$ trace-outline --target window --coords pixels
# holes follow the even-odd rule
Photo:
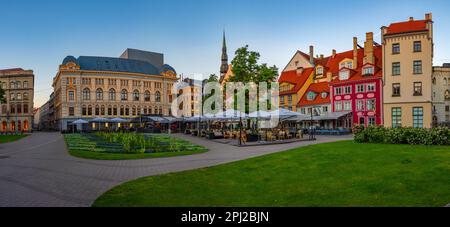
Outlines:
[[[322,95],[322,99],[324,99],[328,97],[328,93],[326,92],[322,92],[321,97]]]
[[[446,112],[450,112],[450,106],[446,105],[448,106],[445,106],[445,110]]]
[[[115,89],[110,89],[109,92],[109,100],[111,101],[115,101],[116,97],[116,94]]]
[[[398,43],[394,43],[392,46],[392,54],[399,54],[400,52],[400,44]]]
[[[23,84],[23,88],[26,88],[24,89],[28,88],[28,81],[24,81]]]
[[[100,109],[98,105],[95,107],[95,115],[98,115],[96,116],[100,115]]]
[[[375,84],[368,84],[367,87],[368,92],[374,92],[375,90]]]
[[[83,106],[82,109],[82,115],[85,116],[87,115],[87,110],[86,106]]]
[[[402,111],[400,107],[395,107],[391,109],[392,119],[392,126],[393,128],[402,127],[402,118],[401,120],[402,115]]]
[[[96,95],[96,100],[103,100],[103,90],[99,88],[98,90],[97,88]]]
[[[100,114],[104,116],[105,114],[105,106],[102,105],[101,108],[101,110]]]
[[[365,67],[363,70],[363,75],[372,75],[374,74],[374,70],[372,66],[368,67]]]
[[[422,74],[422,61],[420,60],[416,60],[418,61],[414,61],[413,64],[413,73],[416,74]]]
[[[24,104],[23,107],[23,112],[24,114],[28,114],[29,112],[29,108],[28,104]]]
[[[22,94],[21,93],[17,93],[17,100],[22,100]]]
[[[364,100],[357,100],[356,105],[357,110],[360,111],[364,111]]]
[[[413,51],[416,52],[421,52],[422,48],[421,50],[422,45],[421,47],[421,41],[414,41],[413,47]]]
[[[75,115],[74,112],[74,107],[69,107],[69,116],[74,116]]]
[[[291,105],[292,103],[292,95],[289,95],[288,98],[288,104]]]
[[[13,114],[15,113],[15,104],[12,104],[10,107],[10,113]]]
[[[347,111],[351,111],[352,110],[351,101],[345,101],[344,104],[344,110]]]
[[[139,91],[137,90],[136,89],[133,93],[133,100],[135,101],[139,101]]]
[[[159,91],[158,90],[155,94],[155,102],[161,102],[161,95]]]
[[[150,102],[150,92],[149,91],[145,91],[144,95],[144,99],[146,102]]]
[[[342,103],[340,100],[339,102],[335,102],[335,111],[338,112],[338,111],[342,111]]]
[[[328,111],[328,106],[323,106],[322,109],[323,113],[329,112]]]
[[[29,96],[28,98],[28,94],[26,91],[23,95],[23,100],[28,100]]]
[[[351,94],[351,86],[346,86],[344,90],[345,94]]]
[[[111,116],[112,114],[112,107],[110,106],[108,106],[107,112],[108,116]]]
[[[349,72],[348,70],[344,70],[344,71],[339,72],[339,79],[342,80],[348,80],[349,78]]]
[[[125,89],[121,91],[121,101],[125,101],[129,98],[126,97],[128,96],[127,89],[126,91]]]
[[[316,98],[316,94],[313,92],[308,92],[307,96],[307,100],[311,101],[315,99]]]
[[[335,90],[335,95],[341,95],[342,93],[342,88],[340,87],[336,87]]]
[[[400,64],[399,62],[395,62],[393,63],[392,64],[392,75],[397,76],[395,75],[400,75],[400,70],[401,72],[400,68]]]
[[[89,106],[88,109],[88,115],[91,116],[92,116],[92,106]]]
[[[423,107],[413,107],[413,127],[416,128],[422,128],[423,126]]]
[[[365,85],[363,84],[358,84],[357,87],[357,93],[360,93],[365,92]]]
[[[123,116],[124,114],[124,108],[122,105],[120,108],[120,115]]]
[[[360,117],[359,120],[359,124],[364,126],[365,124],[365,118],[364,117]]]
[[[74,91],[70,91],[68,92],[69,100],[70,101],[74,101]]]
[[[323,75],[323,67],[318,67],[317,70],[317,75]]]
[[[416,96],[422,96],[422,83],[420,82],[414,82],[414,91],[413,95]]]
[[[86,87],[83,91],[83,100],[90,100],[90,90],[87,88]]]
[[[368,111],[374,111],[375,109],[375,99],[368,99],[367,102],[366,106]]]
[[[17,110],[16,110],[18,114],[21,114],[22,112],[22,106],[19,104],[16,105]]]
[[[373,117],[369,117],[368,120],[368,125],[372,126],[375,125],[375,118]]]
[[[396,83],[392,84],[392,96],[399,96],[401,95],[400,90],[401,92],[400,88],[400,84],[399,83]]]

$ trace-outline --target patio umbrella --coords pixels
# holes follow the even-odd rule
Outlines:
[[[110,122],[113,123],[126,123],[130,121],[120,118],[113,118],[115,119],[111,119]]]
[[[71,123],[71,125],[86,124],[90,123],[89,122],[82,119],[79,119]],[[73,131],[74,133],[74,129],[73,127]]]

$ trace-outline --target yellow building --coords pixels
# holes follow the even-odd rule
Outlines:
[[[188,78],[183,79],[184,86],[179,88],[178,87],[181,100],[179,102],[179,106],[177,116],[184,117],[189,117],[196,116],[200,115],[201,105],[200,101],[201,97],[202,89],[202,81],[200,81]],[[182,96],[180,95],[185,94]]]
[[[5,90],[5,95],[6,103],[1,104],[1,111],[0,115],[1,121],[1,126],[0,130],[2,133],[9,132],[30,132],[32,129],[33,120],[34,90],[34,75],[32,70],[25,70],[18,68],[14,69],[0,70],[0,83],[3,90]]]
[[[432,65],[433,59],[433,23],[431,14],[426,14],[424,20],[416,20],[411,17],[408,21],[396,23],[381,28],[382,39],[383,71],[383,93],[384,127],[419,127],[430,128],[432,125],[432,77],[433,69]]]
[[[127,49],[120,58],[98,57],[90,57],[82,56],[78,58],[67,56],[59,67],[59,71],[53,80],[54,96],[54,107],[56,122],[60,131],[70,130],[71,122],[78,119],[90,120],[94,118],[119,118],[130,119],[142,115],[160,115],[167,116],[171,115],[172,87],[177,80],[176,72],[171,66],[163,64],[163,55],[161,54],[131,49]]]

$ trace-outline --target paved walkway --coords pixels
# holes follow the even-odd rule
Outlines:
[[[96,198],[116,185],[141,177],[194,169],[222,164],[286,150],[291,148],[320,143],[351,139],[351,136],[333,137],[318,137],[318,141],[254,147],[244,147],[240,148],[180,134],[174,136],[186,139],[209,148],[209,152],[195,155],[166,158],[137,160],[109,161],[86,160],[73,157],[68,154],[62,135],[58,133],[34,133],[33,135],[16,142],[5,144],[0,144],[0,206],[52,207],[68,206],[72,207],[85,206],[90,206]]]

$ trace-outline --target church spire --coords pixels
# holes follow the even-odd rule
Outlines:
[[[221,63],[220,74],[221,72],[221,77],[225,76],[228,70],[228,58],[227,51],[226,40],[225,31],[223,31],[223,41],[222,52]]]

